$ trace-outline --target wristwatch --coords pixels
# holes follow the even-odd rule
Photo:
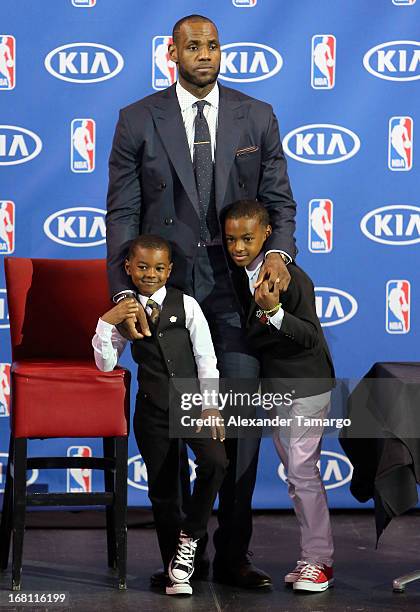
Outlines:
[[[123,291],[115,295],[113,298],[114,303],[118,304],[120,301],[126,298],[135,298],[136,296],[134,292],[130,290],[126,290],[128,291]]]

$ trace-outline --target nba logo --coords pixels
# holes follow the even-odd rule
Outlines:
[[[175,83],[177,76],[177,71],[176,64],[170,60],[168,49],[168,45],[172,44],[173,41],[171,36],[154,36],[152,43],[152,51],[153,55],[152,62],[152,87],[156,90],[164,89]]]
[[[335,84],[336,47],[336,38],[332,35],[316,35],[312,37],[311,77],[311,84],[313,89],[332,89]]]
[[[410,282],[406,280],[389,280],[386,285],[386,331],[391,334],[404,334],[409,332],[410,328]]]
[[[0,255],[7,255],[14,252],[15,244],[15,204],[11,201],[0,201]]]
[[[71,170],[76,173],[88,173],[93,172],[95,165],[95,153],[96,131],[95,121],[92,119],[74,119],[71,124]]]
[[[388,150],[388,166],[391,171],[406,171],[411,170],[413,163],[413,119],[407,116],[392,117],[389,121]]]
[[[92,490],[92,470],[90,469],[71,468],[67,470],[67,492],[71,493],[76,492],[81,492],[90,493]],[[87,446],[70,446],[67,451],[67,457],[92,457],[92,449]]]
[[[76,7],[85,7],[90,8],[96,5],[96,0],[72,0],[72,5]]]
[[[244,7],[251,8],[256,6],[257,2],[257,0],[232,0],[233,5],[236,7]]]
[[[393,4],[398,6],[401,5],[409,6],[415,4],[416,0],[392,0]]]
[[[0,417],[8,417],[10,414],[10,364],[6,363],[0,363]]]
[[[328,199],[314,199],[309,202],[308,233],[308,247],[310,252],[315,253],[328,253],[332,251],[333,228],[333,202]]]
[[[10,35],[0,35],[0,90],[12,90],[15,86],[15,66],[16,62],[15,58],[16,52],[16,45],[15,38]]]

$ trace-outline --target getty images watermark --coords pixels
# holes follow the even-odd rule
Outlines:
[[[222,379],[201,381],[185,379],[176,379],[171,386],[170,399],[170,437],[209,437],[212,428],[223,424],[227,437],[257,437],[270,436],[276,429],[288,430],[291,437],[308,436],[319,436],[319,432],[335,433],[351,425],[351,419],[343,416],[342,406],[333,406],[332,398],[338,385],[329,379],[295,379],[291,380],[267,379],[260,381],[247,379],[235,380]]]

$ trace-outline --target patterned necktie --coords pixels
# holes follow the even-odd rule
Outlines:
[[[159,320],[160,314],[160,310],[159,306],[155,301],[150,298],[147,301],[146,306],[150,307],[152,313],[148,315],[149,321],[153,324],[151,325],[156,326]]]
[[[213,165],[211,141],[209,127],[206,119],[204,115],[204,106],[210,103],[202,100],[195,103],[193,106],[197,107],[197,114],[195,120],[194,147],[194,170],[199,198],[200,212],[200,241],[208,244],[218,232],[217,219],[216,215],[214,195]]]

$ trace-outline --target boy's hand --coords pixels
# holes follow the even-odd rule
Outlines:
[[[280,282],[278,278],[274,283],[273,289],[271,291],[269,287],[269,282],[266,280],[262,282],[256,290],[254,296],[255,301],[259,305],[261,309],[266,310],[270,310],[279,304],[280,300],[280,288],[279,290]]]
[[[218,437],[222,443],[225,439],[225,434],[224,421],[223,417],[221,413],[218,409],[210,408],[202,410],[200,419],[204,419],[208,417],[212,417],[212,421],[216,424],[210,426],[211,434],[212,439],[217,440]],[[196,433],[200,433],[202,429],[202,426],[197,426]]]
[[[138,309],[140,305],[134,298],[126,298],[118,303],[118,304],[101,316],[102,320],[112,325],[118,325],[124,321],[129,320],[134,323],[136,321]]]
[[[289,285],[291,278],[289,271],[280,254],[275,252],[272,252],[267,255],[261,267],[257,281],[255,284],[255,288],[259,288],[264,281],[267,281],[269,285],[269,289],[272,290],[276,281],[278,281],[279,292],[283,292],[286,291]]]
[[[146,336],[150,337],[151,335],[145,311],[142,305],[135,300],[137,304],[137,309],[134,318],[126,318],[118,327],[118,331],[126,338],[131,341],[134,340],[142,339]],[[126,298],[119,303],[124,302],[134,298]],[[139,327],[141,331],[137,331]]]

